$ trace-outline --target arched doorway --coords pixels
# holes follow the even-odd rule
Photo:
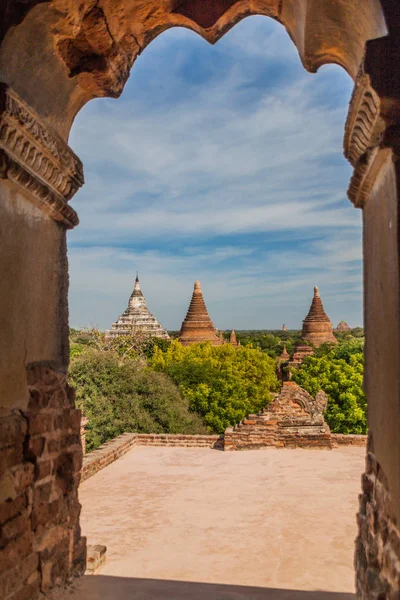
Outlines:
[[[50,3],[8,4],[3,7],[1,60],[1,174],[3,265],[1,312],[4,321],[1,354],[5,357],[1,376],[4,422],[4,523],[21,516],[22,532],[5,541],[5,571],[33,554],[29,586],[46,590],[81,568],[84,550],[78,523],[79,508],[76,491],[79,478],[80,450],[76,439],[78,412],[74,410],[73,395],[67,384],[67,272],[65,254],[65,229],[77,224],[77,216],[67,203],[83,182],[81,165],[65,143],[76,112],[93,96],[119,96],[136,56],[162,31],[177,24],[194,29],[212,43],[244,16],[260,13],[282,21],[296,45],[306,68],[312,71],[327,62],[338,62],[357,81],[346,128],[345,153],[355,168],[350,188],[350,199],[364,210],[365,320],[367,335],[367,387],[371,437],[359,519],[360,531],[357,554],[359,597],[368,597],[372,589],[377,596],[398,590],[396,549],[398,545],[398,500],[400,493],[398,426],[400,422],[398,363],[399,334],[398,203],[398,147],[399,97],[397,70],[399,17],[396,2],[388,0],[370,2],[365,6],[340,0],[330,3],[314,0],[250,3],[227,1],[201,4],[193,0],[177,4],[128,6],[105,2],[102,7],[85,2],[78,7],[56,0]],[[44,453],[50,442],[53,450],[50,456]],[[51,503],[52,515],[42,506]]]

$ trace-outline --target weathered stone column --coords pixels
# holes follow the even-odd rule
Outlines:
[[[85,561],[85,540],[80,536],[79,519],[80,507],[77,494],[82,458],[80,439],[81,412],[75,408],[74,394],[67,382],[68,350],[68,332],[66,230],[77,224],[79,219],[67,202],[83,182],[82,164],[68,146],[9,86],[0,83],[0,235],[1,243],[0,266],[0,463],[1,467],[0,498],[0,595],[1,599],[28,598],[32,600],[55,585],[64,583],[75,572],[83,572]]]
[[[346,129],[345,152],[355,168],[348,195],[355,206],[363,208],[364,298],[364,313],[366,336],[364,385],[368,400],[369,442],[358,517],[359,533],[356,544],[355,564],[358,597],[364,599],[393,598],[398,596],[400,589],[400,379],[399,360],[400,356],[399,203],[399,151],[400,95],[398,67],[400,57],[399,48],[389,37],[368,42],[364,68],[356,84]]]

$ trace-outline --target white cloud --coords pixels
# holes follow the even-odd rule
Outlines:
[[[218,59],[224,66],[217,77],[213,75],[200,85],[193,73],[186,81],[181,72],[188,61],[177,40],[182,37],[188,50],[200,43],[189,32],[169,32],[145,52],[137,66],[155,79],[150,81],[134,73],[121,100],[99,100],[85,107],[73,128],[71,144],[84,161],[87,184],[74,200],[82,224],[70,234],[71,288],[72,323],[108,326],[125,307],[135,270],[139,267],[151,308],[167,328],[180,327],[195,278],[207,281],[207,297],[217,327],[278,327],[283,319],[289,326],[299,326],[313,286],[318,282],[331,309],[330,317],[361,323],[360,216],[344,198],[350,170],[341,155],[343,125],[350,86],[344,73],[330,67],[314,77],[300,70],[298,57],[283,29],[270,24],[266,31],[260,20],[245,20],[214,48],[208,47],[210,61],[214,50],[221,48]],[[264,81],[263,60],[280,73]],[[195,72],[195,58],[189,65]]]

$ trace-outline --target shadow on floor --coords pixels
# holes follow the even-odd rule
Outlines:
[[[150,579],[115,577],[99,575],[84,576],[76,585],[75,592],[67,596],[73,600],[208,600],[355,600],[355,594],[346,593],[319,591],[304,591],[217,584]]]

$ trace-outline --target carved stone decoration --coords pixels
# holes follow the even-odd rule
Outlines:
[[[379,109],[380,102],[378,96],[371,86],[369,75],[362,75],[356,83],[351,101],[345,129],[344,148],[344,153],[349,162],[354,166],[360,158],[369,148],[377,145],[385,126],[382,118],[381,120]]]
[[[387,158],[389,150],[384,148],[384,138],[386,126],[381,114],[381,103],[378,95],[372,87],[369,75],[363,74],[358,77],[350,104],[350,107],[345,129],[344,146],[344,154],[354,168],[347,193],[348,197],[355,207],[362,208],[366,202],[382,166]]]
[[[303,395],[298,394],[298,395],[294,397],[293,402],[301,407],[304,411],[310,415],[313,420],[319,420],[323,421],[323,414],[327,407],[328,398],[326,394],[321,390],[316,395],[315,399],[308,395],[303,393]]]
[[[324,411],[326,410],[328,398],[322,390],[318,392],[315,399],[305,390],[293,382],[284,382],[280,394],[260,412],[256,414],[249,415],[233,428],[229,428],[225,431],[224,444],[224,450],[236,450],[272,447],[308,447],[330,448],[334,446],[329,427],[324,419]]]
[[[54,219],[61,222],[68,228],[72,228],[79,223],[78,215],[67,203],[84,183],[82,162],[60,137],[46,126],[36,113],[13,91],[6,84],[0,84],[0,177],[9,179],[29,192],[36,205]]]
[[[376,148],[372,150],[369,150],[358,160],[351,178],[347,194],[350,201],[358,208],[363,208],[368,198],[382,167],[393,150],[389,148],[384,149]]]

